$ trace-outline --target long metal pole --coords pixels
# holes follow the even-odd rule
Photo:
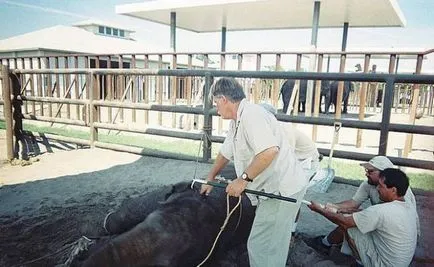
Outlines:
[[[283,196],[269,193],[265,193],[265,192],[248,189],[245,189],[244,192],[256,195],[272,198],[286,201],[296,203],[297,201],[296,199]],[[205,184],[221,188],[226,188],[227,186],[227,184],[225,183],[221,183],[209,181],[207,181],[199,179],[195,179],[194,178],[193,183],[198,182],[198,183]]]
[[[177,51],[176,50],[176,12],[171,12],[170,15],[170,46],[173,52]]]
[[[349,23],[347,22],[344,23],[343,31],[342,44],[341,51],[346,51],[347,44],[348,32]]]
[[[312,52],[316,52],[319,23],[320,9],[321,2],[319,1],[315,1],[314,5],[313,20],[312,25],[311,46],[311,50]],[[312,106],[312,102],[313,90],[314,84],[312,80],[309,80],[306,95],[305,116],[311,116]],[[316,54],[311,54],[310,57],[309,70],[310,72],[314,72],[316,68]],[[297,106],[298,108],[298,104],[297,102]]]
[[[226,52],[226,33],[227,29],[226,27],[222,27],[221,34],[221,52]]]

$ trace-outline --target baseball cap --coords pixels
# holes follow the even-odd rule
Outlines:
[[[387,157],[383,156],[374,156],[369,162],[363,163],[361,163],[360,166],[362,166],[366,168],[369,167],[373,167],[379,170],[383,170],[389,168],[393,168],[393,164]]]

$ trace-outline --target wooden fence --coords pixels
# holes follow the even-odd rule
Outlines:
[[[16,140],[21,139],[22,125],[15,123],[15,129],[12,130],[12,117],[17,121],[26,119],[88,127],[91,134],[89,139],[80,142],[94,146],[140,153],[137,149],[99,142],[98,137],[98,129],[105,129],[175,137],[196,140],[204,140],[202,161],[210,160],[212,142],[222,142],[224,137],[212,134],[213,124],[212,118],[216,113],[207,97],[202,97],[202,107],[192,107],[188,102],[183,105],[172,101],[173,92],[170,96],[168,105],[164,105],[159,97],[152,103],[145,100],[135,101],[140,91],[132,92],[134,88],[140,88],[137,84],[142,84],[154,80],[157,92],[161,95],[161,82],[165,79],[174,82],[181,80],[190,81],[198,77],[205,79],[202,95],[207,96],[213,77],[230,76],[255,80],[306,79],[319,81],[326,80],[353,81],[362,82],[362,90],[368,83],[385,83],[382,122],[367,122],[362,119],[357,121],[341,119],[337,113],[334,118],[324,118],[316,116],[291,116],[284,114],[277,114],[278,120],[316,125],[332,125],[337,120],[342,121],[343,127],[376,130],[380,131],[379,149],[378,154],[386,155],[388,136],[389,132],[399,132],[433,135],[434,127],[390,123],[390,117],[393,106],[393,99],[395,84],[417,84],[413,89],[413,96],[419,88],[418,84],[427,85],[434,83],[434,75],[407,75],[355,73],[351,74],[329,73],[314,73],[271,71],[223,71],[207,69],[203,70],[157,69],[64,69],[21,69],[9,70],[3,66],[2,73],[5,118],[8,135],[8,144],[11,145],[11,132],[15,131]],[[144,120],[149,112],[169,112],[173,114],[182,113],[201,117],[203,121],[202,132],[196,132],[168,130],[159,128],[141,127],[129,123],[115,124],[116,119],[120,111],[125,109],[132,110],[131,114],[144,110]],[[430,169],[434,169],[434,162],[428,161],[391,157],[393,162],[398,165]],[[109,99],[102,97],[104,85],[101,81],[110,77],[110,82],[116,81],[116,88],[124,88],[122,95]],[[336,151],[335,156],[350,159],[367,160],[374,155],[341,151]],[[31,87],[34,81],[38,84],[35,93],[25,93],[27,86]],[[62,80],[65,84],[62,95],[59,90],[53,91]],[[46,80],[56,77],[54,83],[43,81],[41,77]],[[321,149],[322,153],[328,154],[328,149]],[[418,101],[413,101],[412,106],[417,105]],[[103,108],[108,112],[104,117]],[[132,120],[138,119],[132,114]],[[158,114],[158,121],[163,120]],[[254,89],[252,95],[258,94]],[[70,93],[74,87],[74,94]],[[173,157],[177,155],[163,155]],[[71,113],[71,108],[76,111]],[[56,76],[62,76],[63,80]],[[6,97],[12,94],[12,98]]]

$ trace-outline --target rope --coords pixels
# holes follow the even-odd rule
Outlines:
[[[26,266],[24,265],[26,265],[37,262],[44,259],[55,255],[78,244],[79,241],[77,240],[70,244],[66,245],[63,247],[53,252],[40,257],[23,263],[14,265],[10,267]]]
[[[198,267],[202,266],[209,258],[214,250],[219,238],[221,234],[224,230],[231,216],[236,209],[240,206],[241,201],[241,197],[240,195],[237,203],[233,209],[231,211],[230,208],[229,195],[227,195],[227,214],[226,218],[223,223],[217,236],[216,237],[214,242],[208,254],[204,260],[196,266]],[[237,224],[236,228],[237,230],[240,221],[241,215],[241,213],[240,212],[239,220]]]

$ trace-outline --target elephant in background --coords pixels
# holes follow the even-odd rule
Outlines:
[[[296,80],[288,79],[283,84],[281,88],[280,93],[282,97],[283,105],[283,113],[287,113],[289,106],[290,99],[295,85]],[[308,80],[300,80],[299,97],[298,112],[305,112],[305,108],[307,91]],[[320,112],[322,112],[321,108],[322,98],[326,96],[329,91],[330,85],[330,81],[323,80],[321,83],[320,107]],[[314,88],[312,96],[312,103],[314,103],[315,95],[315,82],[314,84]],[[313,104],[312,106],[312,112],[313,110]]]
[[[328,114],[329,112],[330,105],[333,104],[336,111],[337,96],[339,81],[332,81],[330,84],[329,89],[325,97],[325,113]],[[343,103],[343,109],[342,113],[344,114],[348,113],[348,102],[350,93],[354,90],[354,86],[352,82],[348,81],[345,81],[344,84],[343,95],[342,99]]]

